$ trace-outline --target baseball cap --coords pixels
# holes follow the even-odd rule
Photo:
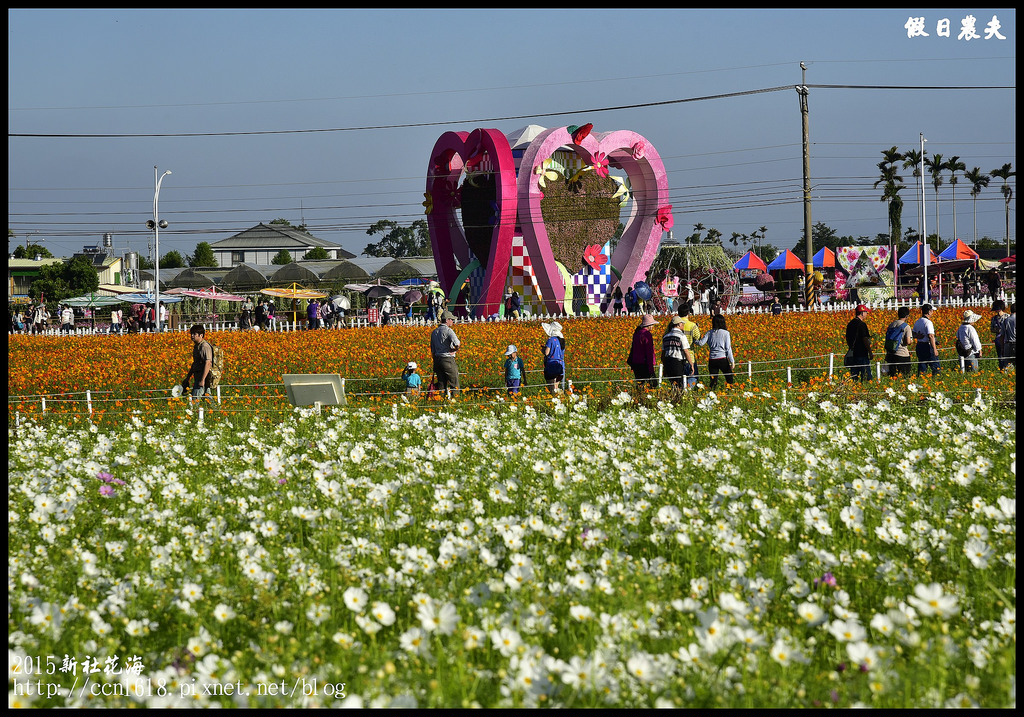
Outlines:
[[[417,369],[417,363],[415,362],[409,362],[406,367],[407,370],[413,370]]]
[[[451,312],[446,310],[441,315],[440,320],[442,323],[447,321],[456,319],[455,315]]]
[[[860,313],[869,312],[871,311],[866,305],[860,304],[855,308],[855,313]]]
[[[514,353],[517,353],[517,347],[514,345],[509,345],[505,353],[505,356],[509,356]]]

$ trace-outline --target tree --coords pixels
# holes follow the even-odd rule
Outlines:
[[[217,267],[217,263],[211,245],[207,242],[199,242],[192,256],[188,260],[189,267]]]
[[[942,171],[947,167],[940,154],[936,154],[930,159],[926,156],[924,160],[926,166],[931,175],[936,197],[936,219],[935,234],[939,236],[939,189],[943,182]]]
[[[1013,195],[1012,188],[1008,187],[1007,180],[1016,175],[1011,169],[1011,163],[1006,163],[1001,168],[990,171],[991,176],[1003,179],[1003,183],[1001,190],[1004,198],[1006,222],[1006,238],[1007,256],[1010,256],[1009,211],[1009,205]]]
[[[368,244],[365,248],[363,253],[369,256],[401,258],[399,257],[432,256],[432,250],[427,222],[421,219],[415,221],[408,227],[402,227],[396,222],[392,220],[381,220],[369,227],[366,233],[371,236],[381,233],[382,237],[379,242]]]
[[[306,225],[302,224],[294,226],[290,224],[289,220],[282,218],[278,218],[267,223],[270,225],[279,225],[294,228],[305,233],[308,233]]]
[[[916,149],[912,149],[903,153],[903,169],[913,169],[912,175],[915,179],[915,195],[918,182],[922,175],[922,154],[920,150]],[[918,228],[922,227],[922,206],[920,201],[917,202],[918,210]]]
[[[169,269],[185,267],[186,265],[185,261],[181,254],[176,250],[171,250],[164,255],[160,260],[161,269]]]
[[[42,245],[29,243],[25,246],[18,245],[15,249],[12,256],[17,259],[34,259],[37,255],[41,258],[53,258],[52,253]]]
[[[320,246],[318,246],[306,252],[303,258],[305,260],[328,260],[331,258],[327,250]]]
[[[76,257],[67,262],[58,262],[41,267],[39,278],[32,282],[29,293],[34,299],[43,297],[49,301],[61,301],[67,298],[93,292],[99,287],[98,273],[89,260],[82,257]]]
[[[897,244],[902,235],[902,226],[901,219],[903,203],[898,193],[904,188],[902,176],[897,173],[896,163],[904,159],[904,155],[899,152],[896,146],[882,151],[883,159],[877,166],[881,174],[880,178],[873,185],[876,189],[880,183],[884,186],[881,201],[887,202],[887,209],[890,238],[890,243]]]
[[[955,201],[955,187],[958,182],[958,177],[956,173],[966,171],[966,165],[961,161],[959,156],[952,156],[946,163],[946,168],[951,171],[950,182],[952,193],[952,209],[954,229],[953,238],[954,242],[958,237],[957,228]]]
[[[970,194],[973,198],[974,220],[974,245],[977,246],[978,241],[976,220],[977,218],[977,198],[983,188],[987,187],[990,181],[990,176],[982,172],[979,167],[974,167],[972,170],[965,172],[965,178],[973,185]]]
[[[271,264],[276,265],[284,265],[288,264],[292,262],[292,258],[289,252],[285,249],[281,249],[275,257],[271,260]]]

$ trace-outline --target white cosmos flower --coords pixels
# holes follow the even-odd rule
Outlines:
[[[222,623],[235,617],[236,613],[231,607],[223,603],[219,603],[215,608],[213,613],[215,618]]]
[[[936,582],[929,585],[919,584],[914,589],[914,596],[907,597],[907,602],[916,608],[921,615],[926,617],[934,615],[945,618],[955,615],[959,612],[958,600],[955,596],[944,594],[942,586]]]
[[[853,663],[863,666],[870,671],[878,665],[878,654],[877,649],[873,647],[868,643],[864,641],[858,641],[856,642],[848,642],[846,646],[848,656]]]
[[[389,626],[394,624],[396,617],[392,608],[386,602],[374,602],[371,608],[371,611],[375,619],[383,626]]]
[[[354,612],[360,612],[366,606],[368,599],[367,593],[362,589],[358,587],[348,587],[343,594],[343,599],[346,606]]]
[[[816,626],[825,621],[825,614],[821,607],[815,603],[809,602],[803,602],[797,608],[797,612],[800,617],[807,622],[809,626]]]
[[[427,632],[437,632],[444,635],[452,634],[458,622],[458,615],[455,607],[451,602],[440,605],[435,603],[422,605],[418,608],[417,615],[423,629]]]
[[[856,619],[850,619],[846,620],[834,620],[829,626],[828,631],[840,642],[855,642],[865,640],[867,635],[865,630]]]

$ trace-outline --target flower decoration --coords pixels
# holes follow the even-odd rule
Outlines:
[[[555,181],[561,176],[560,172],[554,169],[554,161],[548,158],[535,168],[535,172],[539,177],[538,184],[541,189],[545,188],[548,181]]]
[[[608,261],[608,257],[602,253],[602,247],[597,244],[585,247],[583,258],[595,271],[599,270]]]
[[[445,183],[445,191],[447,200],[450,206],[458,209],[461,205],[461,189],[453,182],[449,181]]]
[[[643,141],[639,141],[632,146],[631,150],[632,156],[635,160],[639,160],[643,158],[645,154],[646,150],[646,146]]]
[[[658,209],[656,221],[662,226],[663,231],[669,231],[674,225],[674,220],[671,211],[672,205],[666,205]]]
[[[425,201],[421,203],[425,208],[425,214],[431,214],[433,211],[433,202],[432,195],[428,192],[424,192]]]
[[[608,162],[608,158],[606,154],[602,152],[598,152],[593,157],[593,168],[597,175],[603,177],[609,177]]]
[[[573,142],[578,145],[588,136],[593,129],[593,123],[588,123],[582,126],[571,125],[567,127],[567,131],[571,134]]]

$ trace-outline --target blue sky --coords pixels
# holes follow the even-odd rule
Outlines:
[[[808,85],[1015,86],[1015,11],[974,6],[950,9],[822,10],[9,10],[9,134],[164,134],[315,130],[341,130],[265,135],[137,138],[9,137],[9,226],[22,244],[26,236],[66,256],[112,232],[116,250],[147,251],[153,194],[153,166],[174,171],[161,188],[161,251],[191,252],[198,241],[215,241],[280,216],[358,254],[372,240],[364,230],[380,218],[406,224],[421,217],[426,167],[434,142],[444,131],[494,127],[506,133],[531,123],[549,127],[592,122],[596,131],[635,129],[657,148],[667,167],[678,239],[699,222],[728,236],[767,226],[767,241],[786,248],[798,242],[803,222],[799,63],[806,62]],[[871,237],[887,230],[885,203],[873,187],[883,148],[916,149],[923,131],[929,152],[960,156],[969,169],[1017,165],[1015,90],[810,89],[812,217],[846,235]],[[1004,206],[995,180],[977,201],[977,234],[1004,239]],[[962,178],[956,190],[957,235],[974,239],[971,187]],[[787,90],[738,97],[616,110],[602,108],[782,87]],[[939,231],[946,240],[954,234],[949,183],[940,189]],[[919,226],[916,194],[905,190],[904,227]],[[956,39],[966,16],[974,15],[979,39]],[[908,38],[909,17],[923,17],[926,37]],[[927,184],[928,232],[935,230],[935,194]],[[1006,40],[983,37],[994,15]],[[950,37],[938,36],[937,22],[950,19]],[[416,124],[429,126],[354,130],[358,127]],[[535,117],[478,122],[523,114]]]

